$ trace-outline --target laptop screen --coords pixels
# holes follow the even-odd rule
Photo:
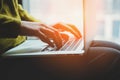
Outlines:
[[[78,40],[75,40],[71,42],[69,42],[62,48],[56,53],[62,53],[59,51],[61,51],[65,48],[67,48],[66,52],[62,52],[63,54],[68,52],[69,55],[70,51],[74,54],[74,52],[75,48],[77,48],[77,45],[82,45],[77,50],[77,53],[82,53],[84,52],[79,52],[83,49],[84,45],[83,25],[83,0],[23,0],[23,5],[24,9],[25,9],[33,16],[43,22],[50,25],[53,24],[60,22],[66,23],[68,24],[72,24],[76,26],[80,32],[82,36],[82,40],[79,41]],[[25,42],[27,43],[20,44],[22,45],[15,47],[17,48],[12,49],[6,53],[13,53],[11,54],[16,53],[39,53],[39,51],[42,52],[39,50],[44,50],[46,49],[42,49],[48,44],[42,42],[39,40],[35,41],[30,39]],[[69,43],[73,43],[71,46],[74,46],[74,44],[80,43],[75,46],[75,47],[73,47],[73,50],[71,50],[71,47],[69,49],[67,44],[71,44]],[[49,48],[50,50],[52,49],[50,48]],[[55,54],[55,53],[56,52],[52,53]],[[75,42],[77,41],[79,42]],[[76,43],[73,42],[76,41],[74,42]]]

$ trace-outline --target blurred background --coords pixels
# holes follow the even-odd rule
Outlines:
[[[82,3],[83,0],[73,0],[75,1],[71,0],[23,0],[23,6],[27,11],[28,9],[28,12],[36,18],[42,21],[43,22],[50,24],[57,23],[57,22],[61,22],[70,23],[75,25],[78,26],[78,29],[79,27],[82,32],[83,30],[82,31],[83,26],[82,28],[83,24],[83,17],[82,13],[83,14],[82,10],[83,8],[83,3],[82,5],[83,1]]]
[[[95,38],[96,39],[101,40],[105,40],[115,42],[120,44],[120,0],[101,0],[101,3],[99,7],[101,7],[100,9],[102,10],[97,10],[96,19],[97,17],[97,25],[99,29]]]
[[[82,0],[50,0],[23,0],[23,5],[26,10],[35,17],[43,21],[43,22],[52,23],[59,21],[68,22],[76,25],[77,26],[83,26],[82,25],[82,8]],[[120,0],[97,0],[95,1],[100,2],[97,6],[98,9],[97,10],[96,17],[98,30],[95,37],[96,40],[103,40],[112,41],[118,43],[120,42]],[[83,29],[81,27],[81,33]],[[67,4],[68,3],[70,4]]]

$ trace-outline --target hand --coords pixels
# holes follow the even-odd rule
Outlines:
[[[76,27],[75,25],[71,24],[59,23],[56,24],[52,26],[59,31],[64,32],[62,31],[67,31],[71,33],[77,38],[81,38],[82,36],[80,32]]]
[[[49,26],[48,26],[44,24],[41,24],[37,22],[31,22],[23,21],[22,20],[21,25],[20,35],[31,36],[35,36],[39,38],[44,42],[48,43],[49,45],[53,47],[56,46],[58,50],[60,48],[61,48],[63,44],[62,43],[62,37],[60,33],[58,32],[59,31],[54,28]]]

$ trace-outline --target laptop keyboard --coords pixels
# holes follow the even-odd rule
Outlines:
[[[48,45],[41,51],[72,51],[76,50],[76,49],[80,44],[82,40],[83,39],[70,39],[58,50],[56,50],[56,48],[51,47]]]

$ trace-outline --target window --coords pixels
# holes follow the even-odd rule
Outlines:
[[[120,21],[113,21],[113,33],[112,34],[114,38],[119,38],[120,36]]]
[[[104,12],[109,14],[113,13],[117,13],[120,12],[120,0],[103,0],[103,4]]]
[[[120,12],[120,0],[113,0],[113,3],[112,8],[113,12]]]
[[[103,36],[104,36],[105,32],[104,34],[105,22],[103,21],[99,21],[98,24],[99,29],[98,34],[98,35]]]
[[[102,8],[101,12],[97,13],[97,15],[99,19],[96,21],[98,21],[98,25],[97,26],[99,27],[99,31],[96,37],[96,39],[105,40],[112,41],[118,43],[119,43],[120,39],[119,36],[120,38],[120,16],[119,18],[120,14],[120,0],[100,0],[102,1],[101,8]],[[102,27],[104,28],[101,28]]]
[[[103,7],[104,12],[103,10],[103,12],[108,14],[112,13],[112,7],[111,9],[112,5],[112,0],[101,0],[103,1],[103,5],[102,3]]]

